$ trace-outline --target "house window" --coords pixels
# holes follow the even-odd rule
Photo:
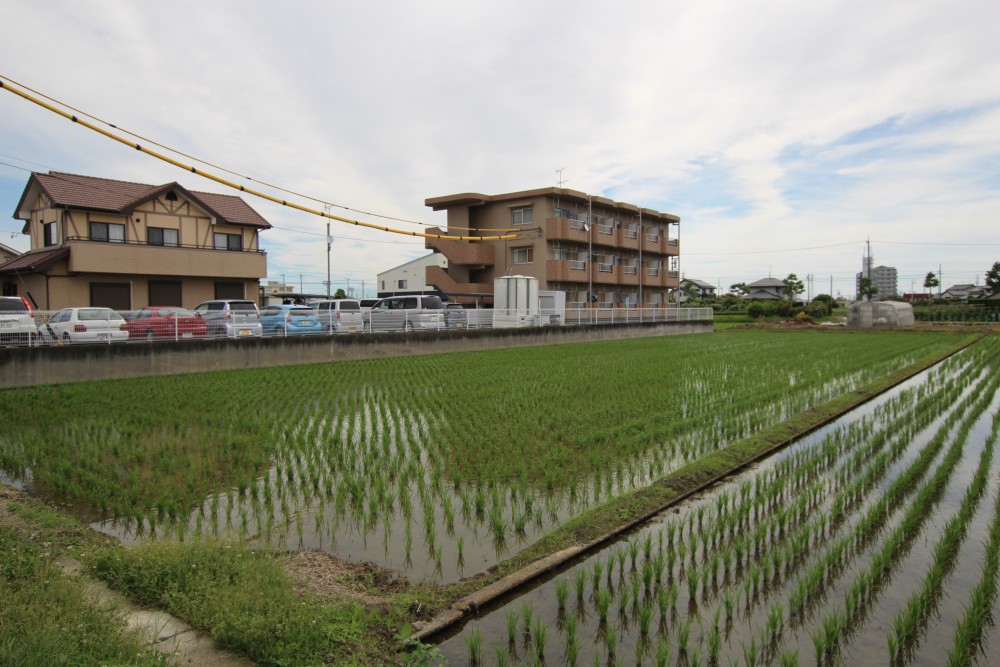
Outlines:
[[[397,289],[407,289],[408,287],[408,280],[404,279],[402,279],[397,281]]]
[[[532,207],[519,207],[511,210],[512,218],[512,226],[521,226],[531,224],[533,220],[533,216]]]
[[[178,246],[178,230],[154,227],[147,228],[147,241],[149,245],[170,246]]]
[[[512,249],[512,264],[528,264],[533,263],[533,247],[526,247],[522,248],[516,248]]]
[[[55,222],[50,223],[46,223],[42,225],[43,235],[43,246],[49,246],[55,245],[58,243],[57,234],[57,227]]]
[[[94,222],[89,223],[90,240],[94,241],[124,243],[125,238],[125,226],[121,224]]]
[[[231,250],[238,251],[242,250],[242,236],[239,234],[215,233],[214,236],[214,241],[215,249],[220,250]]]

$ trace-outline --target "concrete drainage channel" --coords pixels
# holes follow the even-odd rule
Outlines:
[[[208,667],[251,667],[253,663],[217,647],[213,639],[163,611],[142,609],[111,589],[101,582],[87,578],[85,584],[87,594],[97,605],[110,605],[121,612],[129,628],[138,628],[146,634],[149,645],[158,651],[172,656],[172,663],[179,665],[196,665]],[[82,576],[80,563],[72,558],[60,557],[55,562],[67,575]]]

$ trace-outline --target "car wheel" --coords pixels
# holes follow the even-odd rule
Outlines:
[[[154,334],[153,330],[149,329],[150,330],[146,330],[145,335],[146,341],[151,342],[153,341],[155,337]]]
[[[64,345],[68,345],[72,343],[72,340],[69,335],[68,332],[64,332],[62,336],[62,341]]]
[[[404,331],[407,332],[413,332],[414,330],[414,325],[411,321],[407,321],[404,326]]]

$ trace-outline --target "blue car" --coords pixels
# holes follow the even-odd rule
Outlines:
[[[267,306],[261,309],[259,318],[265,336],[285,336],[305,334],[319,334],[324,333],[324,328],[319,321],[315,309],[302,305],[283,304]]]

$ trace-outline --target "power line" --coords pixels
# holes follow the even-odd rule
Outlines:
[[[417,237],[464,241],[483,241],[508,240],[523,238],[523,234],[517,233],[486,236],[470,236],[446,234],[433,234],[397,229],[334,215],[261,192],[233,182],[216,175],[147,148],[56,107],[30,94],[4,83],[3,79],[15,83],[12,79],[0,74],[0,87],[24,99],[100,134],[167,163],[226,186],[296,210],[345,223],[391,233]],[[319,199],[280,188],[260,181],[253,181],[263,185],[316,202],[326,203]],[[80,114],[94,119],[103,124],[133,136],[138,136],[88,114]],[[185,154],[155,142],[149,142],[159,147],[185,157],[190,157]],[[48,99],[59,105],[75,111],[76,109],[53,98],[42,95]],[[541,230],[519,230],[540,234]],[[348,208],[332,202],[331,207]],[[236,172],[213,166],[231,174]],[[211,164],[194,158],[190,158],[205,164]],[[245,176],[240,177],[253,180]]]

